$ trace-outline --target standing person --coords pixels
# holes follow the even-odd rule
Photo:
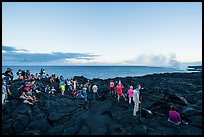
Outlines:
[[[116,87],[118,99],[118,103],[119,102],[120,96],[124,96],[122,97],[126,100],[125,101],[127,100],[122,91],[122,90],[124,87],[121,83],[121,81],[119,81],[118,85]]]
[[[60,81],[64,81],[64,78],[61,74],[60,79]]]
[[[6,90],[9,96],[10,94],[11,96],[10,86],[12,85],[12,81],[9,81],[6,85]]]
[[[87,83],[88,90],[90,93],[91,89],[91,84],[89,79]]]
[[[69,85],[71,84],[68,84],[68,77],[65,81],[66,87],[65,85],[65,90],[68,91],[69,91]]]
[[[22,71],[21,75],[22,77],[21,78],[25,79],[25,70],[20,70]]]
[[[60,82],[60,87],[62,95],[64,95],[65,87],[65,82],[63,81]]]
[[[74,93],[76,90],[76,85],[77,87],[76,82],[76,80],[74,80],[73,83],[73,87]]]
[[[113,96],[114,96],[114,83],[111,79],[110,86],[110,95]]]
[[[29,79],[30,73],[31,75],[30,71],[31,70],[26,70],[25,74],[27,79],[28,77]]]
[[[43,79],[47,78],[46,77],[46,73],[44,69],[43,69],[41,77]]]
[[[40,76],[42,76],[43,72],[43,68],[41,68],[40,73],[39,72]]]
[[[6,72],[4,74],[6,77],[8,83],[8,80],[13,81],[13,73],[11,68],[7,68]]]
[[[83,91],[83,95],[85,93],[86,94],[87,89],[86,84],[84,84],[82,89]]]
[[[139,96],[140,92],[138,91],[142,88],[141,87],[140,85],[137,85],[137,87],[134,91],[133,89],[133,97],[134,105],[133,116],[137,116],[136,113],[139,109],[139,103],[141,103]]]
[[[71,78],[70,83],[70,91],[73,91],[73,80]]]
[[[6,104],[5,103],[10,101],[7,101],[8,95],[7,97],[8,93],[7,95],[6,84],[6,82],[2,82],[2,104]]]
[[[68,80],[67,83],[68,91],[72,90],[71,89],[71,81],[67,79]]]
[[[169,114],[168,121],[177,125],[181,124],[181,119],[180,115],[176,110],[176,108],[173,104],[171,107],[171,111],[170,109]]]
[[[133,97],[133,86],[130,86],[130,88],[127,93],[129,98],[129,104],[131,104],[131,101]]]
[[[115,97],[117,97],[117,92],[116,88],[118,84],[117,80],[115,83]]]
[[[55,81],[53,77],[50,77],[50,85],[51,87],[55,87]]]
[[[13,76],[14,78],[13,71],[11,68],[8,74],[11,80],[12,83],[13,81]]]
[[[40,74],[36,73],[34,77],[36,81],[37,80],[39,79],[38,75]]]
[[[88,99],[87,101],[87,94],[86,90],[87,92],[86,84],[84,84],[83,91],[84,104],[83,105],[84,110],[85,110],[89,109],[86,107]]]
[[[97,91],[98,91],[98,88],[95,84],[92,88],[93,92],[93,101],[95,101],[95,94],[97,94],[100,99],[100,96]]]

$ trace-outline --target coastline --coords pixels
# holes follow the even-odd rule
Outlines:
[[[61,75],[62,75],[66,78],[72,78],[75,76],[83,76],[89,79],[98,78],[105,79],[117,77],[137,76],[143,76],[145,75],[157,73],[157,74],[162,73],[186,72],[186,70],[181,70],[173,68],[163,67],[140,66],[28,66],[17,66],[13,67],[9,67],[12,68],[14,73],[15,73],[20,69],[25,70],[29,69],[32,74],[35,74],[40,72],[40,69],[45,69],[46,73],[50,75],[54,73],[59,77]],[[3,66],[2,69],[3,70],[5,71],[8,66]],[[16,78],[17,78],[15,74],[14,76]]]

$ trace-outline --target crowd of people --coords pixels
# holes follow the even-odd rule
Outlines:
[[[36,96],[40,93],[56,95],[58,91],[63,97],[66,93],[71,93],[71,95],[75,98],[80,100],[84,100],[84,104],[83,105],[85,109],[87,109],[86,105],[88,101],[87,96],[88,96],[86,91],[91,92],[92,89],[93,99],[93,101],[96,101],[96,94],[99,99],[102,97],[99,93],[99,89],[97,85],[93,83],[91,83],[89,79],[86,83],[80,83],[75,79],[66,79],[61,75],[59,79],[55,74],[50,75],[46,74],[45,70],[41,69],[39,73],[33,74],[28,70],[21,70],[20,68],[16,74],[18,75],[18,79],[23,81],[23,84],[18,88],[19,94],[19,98],[22,102],[30,105],[34,105],[38,100]],[[138,116],[137,112],[142,108],[139,108],[139,107],[141,103],[140,96],[140,90],[143,89],[139,83],[134,89],[132,85],[130,86],[128,92],[127,90],[127,95],[123,93],[124,86],[120,80],[119,81],[119,82],[110,81],[110,86],[109,84],[110,92],[110,96],[117,98],[117,101],[120,102],[120,98],[123,97],[125,101],[129,100],[128,103],[130,104],[134,104],[133,115],[134,116]],[[9,88],[12,84],[14,75],[11,68],[7,68],[6,72],[2,74],[2,104],[9,102],[8,100],[8,96],[12,94]],[[171,110],[169,112],[168,122],[174,123],[178,125],[182,122],[180,115],[176,110],[176,106],[171,106]],[[50,84],[44,86],[43,92],[36,81],[40,79],[49,81]],[[54,83],[58,83],[58,84],[60,91],[56,90],[56,84]]]

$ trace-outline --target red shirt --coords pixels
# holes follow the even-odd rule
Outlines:
[[[117,93],[118,95],[122,95],[122,90],[124,87],[122,84],[121,85],[117,85],[116,87]]]

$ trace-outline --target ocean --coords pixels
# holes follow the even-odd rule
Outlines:
[[[41,68],[45,69],[46,73],[50,75],[54,73],[58,76],[63,75],[65,79],[66,78],[72,78],[75,76],[83,76],[89,79],[97,78],[104,79],[119,77],[123,77],[132,76],[130,77],[137,76],[143,76],[149,74],[171,73],[178,72],[187,72],[187,70],[180,70],[173,68],[158,67],[140,66],[2,66],[2,73],[6,71],[6,67],[7,69],[9,67],[13,69],[14,79],[18,78],[17,77],[16,73],[18,70],[19,69],[25,70],[29,69],[32,74],[39,73]]]

